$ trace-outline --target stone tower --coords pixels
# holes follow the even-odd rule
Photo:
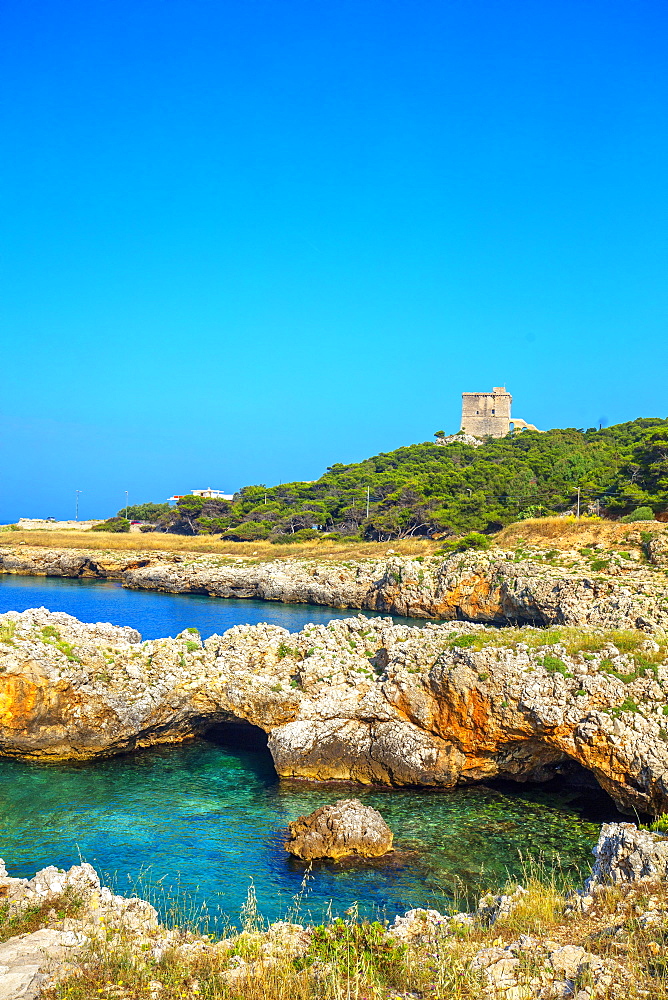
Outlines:
[[[476,393],[466,392],[462,393],[462,414],[461,427],[464,432],[480,438],[487,436],[498,438],[506,436],[510,430],[519,430],[524,429],[537,430],[537,428],[523,420],[511,417],[512,396],[506,391],[505,387],[494,387],[492,392]]]

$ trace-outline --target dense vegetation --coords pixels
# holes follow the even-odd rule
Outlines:
[[[582,511],[615,518],[627,515],[639,507],[649,507],[653,514],[668,509],[668,419],[645,418],[599,430],[562,429],[542,433],[527,431],[500,439],[489,439],[478,447],[458,441],[445,445],[427,442],[404,447],[351,465],[335,464],[314,483],[297,482],[271,487],[261,485],[244,487],[231,502],[185,495],[174,508],[149,504],[127,509],[129,517],[145,517],[157,530],[189,534],[216,533],[233,540],[250,541],[268,538],[280,543],[322,536],[384,540],[415,535],[444,536],[473,531],[491,532],[514,520],[574,510],[579,498]]]

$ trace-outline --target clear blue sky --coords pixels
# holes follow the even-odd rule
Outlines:
[[[667,413],[668,7],[657,0],[411,0],[5,0],[0,11],[0,266],[0,518],[73,514],[75,488],[81,489],[81,516],[106,516],[130,500],[155,500],[208,485],[230,491],[249,483],[312,479],[335,461],[347,462],[459,428],[460,392],[505,384],[514,395],[514,413],[543,427],[593,425]]]

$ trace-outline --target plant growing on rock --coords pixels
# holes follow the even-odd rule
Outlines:
[[[458,539],[445,542],[439,552],[448,554],[460,552],[464,552],[470,550],[486,550],[491,547],[492,541],[489,537],[478,532],[471,532]]]

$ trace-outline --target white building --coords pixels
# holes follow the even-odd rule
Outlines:
[[[210,488],[204,489],[195,489],[191,490],[191,495],[216,499],[233,500],[233,495],[225,494],[221,491]]]
[[[229,494],[225,494],[221,491],[210,488],[204,489],[193,489],[189,495],[207,498],[220,499],[229,501],[233,500],[233,495]],[[166,500],[167,503],[176,503],[186,495],[174,495]]]

